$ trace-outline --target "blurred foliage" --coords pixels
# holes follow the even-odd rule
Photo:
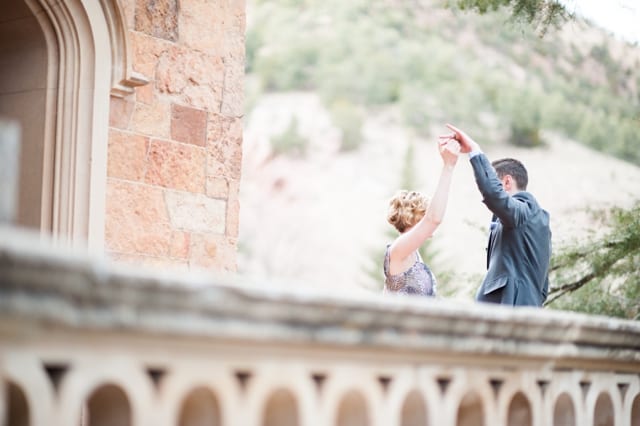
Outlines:
[[[357,125],[368,109],[391,105],[398,106],[407,125],[426,136],[435,123],[452,122],[473,130],[475,135],[492,134],[496,125],[506,130],[510,142],[531,147],[542,145],[541,130],[557,131],[597,149],[640,165],[640,64],[621,64],[612,52],[610,41],[604,35],[590,46],[576,34],[575,40],[567,40],[550,22],[561,22],[568,15],[551,2],[539,0],[415,0],[411,2],[394,2],[380,0],[249,0],[252,19],[247,31],[246,70],[250,78],[257,77],[261,82],[252,86],[268,91],[311,90],[319,93],[346,137],[343,149],[355,149],[361,142]],[[543,37],[530,22],[548,24]],[[487,13],[467,13],[465,9]],[[495,120],[482,120],[491,115]]]
[[[297,117],[293,116],[287,128],[279,135],[273,136],[271,139],[271,145],[274,155],[286,154],[297,157],[303,157],[306,153],[308,145],[308,140],[301,135],[300,136]]]
[[[501,116],[509,117],[510,142],[517,146],[530,147],[537,147],[543,144],[540,134],[540,130],[542,126],[542,105],[540,93],[535,90],[527,87],[509,91],[500,91],[497,97],[497,108]]]
[[[462,9],[471,9],[483,14],[492,11],[496,11],[503,7],[509,8],[514,19],[523,20],[531,24],[536,24],[540,27],[540,31],[544,33],[550,25],[558,25],[565,21],[569,16],[565,7],[557,0],[453,0],[448,3],[454,5]]]
[[[341,141],[340,150],[344,152],[351,151],[358,149],[363,141],[362,130],[365,114],[363,110],[346,99],[338,99],[331,104],[329,108],[333,123],[341,130]]]
[[[637,270],[640,263],[640,200],[627,210],[616,208],[598,214],[601,232],[584,241],[577,242],[557,250],[552,260],[551,287],[546,305],[552,308],[600,314],[631,319],[640,319],[640,275]]]

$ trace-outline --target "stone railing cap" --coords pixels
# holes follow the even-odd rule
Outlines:
[[[283,287],[260,280],[198,272],[138,270],[110,263],[108,259],[50,246],[29,234],[6,228],[0,230],[0,317],[70,328],[145,333],[157,335],[256,341],[362,347],[438,353],[518,356],[562,365],[563,360],[581,360],[587,363],[608,363],[621,370],[640,362],[640,322],[529,307],[515,308],[449,300],[378,294],[353,290],[338,294],[320,289]]]

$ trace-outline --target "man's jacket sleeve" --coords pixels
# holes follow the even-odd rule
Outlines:
[[[492,166],[485,155],[482,153],[470,159],[473,168],[477,185],[483,197],[483,201],[487,206],[500,220],[505,227],[516,227],[527,220],[531,210],[527,200],[520,199],[512,197],[505,191]]]

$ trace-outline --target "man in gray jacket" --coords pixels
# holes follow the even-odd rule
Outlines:
[[[520,305],[541,306],[546,299],[548,291],[548,275],[551,253],[551,232],[549,224],[549,213],[542,209],[532,194],[526,191],[528,180],[527,171],[520,161],[508,158],[496,161],[491,164],[476,142],[465,133],[450,124],[446,125],[454,134],[441,137],[447,139],[454,139],[460,143],[462,153],[468,153],[478,187],[483,197],[483,201],[493,214],[487,252],[487,273],[476,295],[477,301],[496,303],[515,306]]]

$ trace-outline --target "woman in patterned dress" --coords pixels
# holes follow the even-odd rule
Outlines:
[[[431,202],[421,193],[414,191],[401,190],[390,200],[387,220],[400,234],[386,249],[384,261],[384,268],[385,281],[384,292],[392,292],[406,294],[417,294],[427,296],[436,296],[436,278],[429,268],[423,261],[418,251],[424,242],[429,239],[442,221],[446,207],[452,175],[460,150],[460,144],[454,140],[448,140],[439,142],[439,151],[443,161],[443,165],[438,184]]]

